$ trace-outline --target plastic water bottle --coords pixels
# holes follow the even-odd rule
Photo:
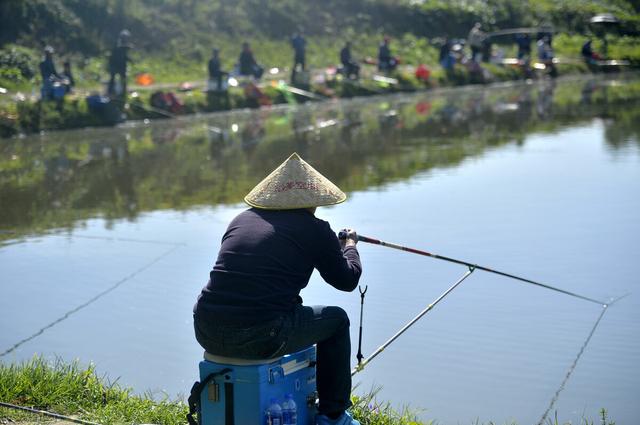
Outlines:
[[[283,425],[283,412],[281,406],[277,402],[275,398],[270,399],[270,405],[267,409],[265,413],[265,425]]]
[[[283,402],[282,407],[283,425],[297,425],[297,407],[292,394],[287,394],[285,397],[285,401]]]

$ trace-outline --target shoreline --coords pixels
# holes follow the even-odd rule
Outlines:
[[[165,398],[161,400],[155,400],[147,394],[136,396],[131,388],[121,388],[116,381],[111,382],[106,376],[97,376],[95,365],[81,366],[78,359],[69,364],[58,358],[53,363],[36,354],[31,360],[7,364],[0,362],[0,399],[5,405],[0,405],[0,423],[13,423],[23,425],[46,423],[64,425],[76,423],[86,424],[137,423],[176,425],[185,424],[188,405],[182,400]],[[398,411],[387,402],[379,402],[376,397],[379,388],[362,395],[352,395],[352,412],[355,418],[364,423],[372,425],[436,425],[437,420],[418,421],[416,412],[405,407]],[[614,425],[606,409],[602,408],[598,419],[604,425]],[[572,422],[558,422],[557,413],[554,424],[569,424]],[[469,423],[480,425],[477,420],[470,419]],[[587,423],[593,423],[592,419],[582,418]],[[490,420],[487,425],[496,423]]]
[[[84,91],[68,95],[59,101],[46,101],[27,99],[6,103],[0,106],[0,138],[20,137],[25,135],[51,131],[96,127],[112,127],[123,122],[174,118],[196,114],[276,107],[354,98],[400,93],[430,92],[446,88],[485,86],[512,82],[558,78],[591,74],[595,76],[608,74],[621,75],[634,72],[636,67],[627,67],[614,72],[591,72],[585,64],[559,62],[557,66],[557,76],[553,77],[537,72],[534,79],[526,78],[519,67],[483,63],[483,71],[479,73],[471,72],[460,64],[452,74],[445,75],[442,69],[434,69],[429,79],[422,81],[415,77],[412,68],[405,68],[386,77],[373,73],[358,80],[338,79],[327,80],[319,84],[311,84],[302,88],[288,85],[281,80],[267,80],[260,84],[259,95],[252,96],[251,83],[244,87],[230,87],[226,92],[213,92],[195,88],[186,91],[170,90],[161,91],[175,94],[179,104],[174,107],[163,108],[150,105],[151,95],[159,91],[154,87],[131,91],[126,102],[114,100],[102,105],[98,109],[89,107]]]

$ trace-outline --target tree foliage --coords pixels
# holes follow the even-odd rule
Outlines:
[[[192,51],[202,45],[210,46],[217,37],[284,39],[298,29],[309,35],[324,35],[347,36],[351,34],[375,34],[388,33],[395,36],[408,33],[418,36],[434,37],[445,36],[465,36],[474,22],[481,22],[489,29],[525,26],[548,22],[565,32],[586,32],[588,18],[598,12],[612,12],[626,22],[628,29],[638,30],[640,20],[637,13],[637,4],[631,0],[398,0],[325,0],[321,1],[281,0],[276,2],[265,0],[5,0],[0,3],[0,46],[9,43],[16,43],[31,47],[42,47],[45,43],[60,46],[66,52],[80,53],[91,56],[99,54],[113,45],[120,30],[126,28],[132,31],[137,47],[151,51]]]

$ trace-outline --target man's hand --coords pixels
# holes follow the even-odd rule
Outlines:
[[[343,249],[347,246],[355,246],[358,241],[358,237],[356,231],[352,229],[344,228],[339,233],[339,238],[340,244]]]

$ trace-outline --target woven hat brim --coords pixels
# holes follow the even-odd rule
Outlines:
[[[244,200],[249,206],[261,209],[272,210],[303,209],[324,206],[334,205],[342,203],[347,200],[346,193],[342,198],[337,200],[333,202],[324,203],[320,203],[300,204],[300,205],[284,207],[280,206],[270,206],[258,204],[253,202],[245,197]]]
[[[247,204],[255,208],[276,210],[308,208],[338,204],[346,201],[346,194],[320,173],[294,153],[247,194],[244,199]]]

